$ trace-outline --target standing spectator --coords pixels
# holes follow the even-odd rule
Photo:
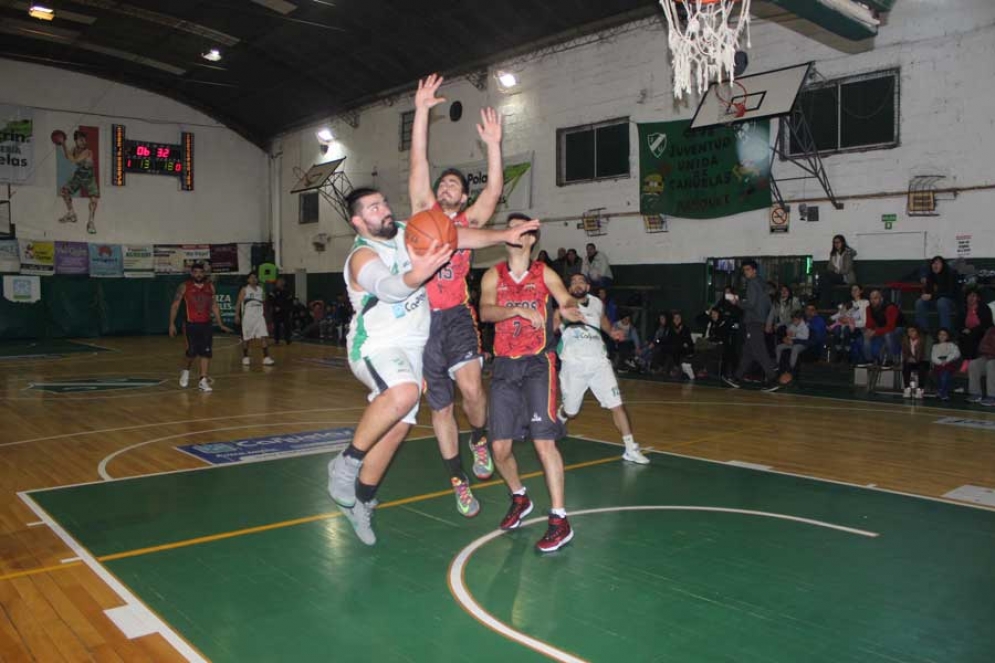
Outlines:
[[[759,364],[763,370],[768,384],[763,390],[768,391],[776,391],[781,385],[791,383],[792,377],[790,373],[781,374],[780,384],[774,382],[777,371],[766,344],[764,329],[770,312],[771,302],[764,285],[757,275],[757,263],[753,260],[745,260],[742,265],[743,274],[746,281],[746,298],[739,303],[744,313],[745,338],[739,365],[733,378],[724,378],[725,383],[734,388],[740,388],[740,382],[755,362]]]
[[[588,243],[586,247],[586,256],[583,263],[583,272],[594,286],[610,286],[613,280],[613,274],[607,256],[599,252],[594,243]]]
[[[787,326],[783,340],[776,347],[776,354],[781,372],[795,372],[799,355],[808,348],[808,343],[810,335],[810,331],[805,319],[804,313],[799,309],[792,313],[790,324]]]
[[[852,284],[856,282],[856,277],[854,267],[854,259],[857,255],[855,250],[848,246],[845,237],[841,235],[835,235],[832,241],[832,247],[826,269],[820,276],[820,285],[819,300],[821,308],[829,308],[833,302],[833,286],[844,284]]]
[[[978,357],[970,361],[968,372],[969,376],[969,402],[978,403],[990,407],[995,407],[995,327],[991,327],[985,334],[978,348]],[[984,394],[982,392],[981,379],[986,377],[986,386]]]
[[[583,273],[583,263],[579,257],[576,250],[572,248],[567,250],[563,270],[563,277],[565,282],[569,282],[571,275],[578,273]]]
[[[978,291],[972,290],[967,293],[964,310],[964,314],[961,321],[959,344],[960,353],[966,361],[977,358],[978,346],[986,331],[993,326],[993,315],[990,307],[983,302]]]
[[[810,303],[805,307],[804,312],[805,320],[809,329],[809,336],[806,346],[805,352],[807,356],[817,359],[822,356],[825,348],[828,335],[828,328],[825,319],[819,314],[815,304]]]
[[[956,311],[956,302],[958,298],[958,280],[957,276],[941,256],[936,256],[930,261],[928,273],[923,280],[923,291],[921,296],[916,302],[915,306],[916,322],[925,333],[929,328],[927,313],[934,308],[938,311],[939,319],[939,326],[953,329],[953,316]]]
[[[950,331],[942,327],[938,332],[938,342],[932,346],[931,360],[938,387],[938,396],[943,401],[948,401],[951,381],[954,374],[958,371],[961,358],[960,350],[950,339]]]
[[[908,326],[902,341],[902,369],[904,385],[903,397],[908,398],[923,399],[923,385],[929,369],[929,363],[926,359],[925,341],[918,326],[914,324]]]
[[[268,296],[274,328],[274,345],[278,345],[282,337],[288,346],[291,342],[293,310],[293,299],[286,287],[285,278],[281,277],[276,280],[274,288]]]
[[[864,332],[864,361],[873,363],[882,358],[882,364],[887,366],[901,357],[901,339],[903,331],[904,319],[901,311],[897,305],[884,301],[883,295],[879,289],[873,289],[870,293],[866,324]]]

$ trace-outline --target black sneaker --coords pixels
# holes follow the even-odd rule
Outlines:
[[[524,518],[531,513],[533,509],[533,505],[530,499],[527,495],[516,495],[512,494],[512,503],[506,515],[502,520],[499,527],[503,530],[517,529],[521,525]]]
[[[740,389],[741,387],[740,383],[733,378],[723,376],[722,381],[729,386],[735,389]]]

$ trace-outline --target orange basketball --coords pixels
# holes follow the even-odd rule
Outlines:
[[[433,241],[437,241],[441,244],[449,244],[452,249],[457,249],[458,231],[452,220],[443,212],[436,207],[416,214],[407,222],[405,233],[405,242],[409,252],[421,256],[427,252]]]

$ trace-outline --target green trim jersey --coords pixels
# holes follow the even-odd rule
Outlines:
[[[420,287],[402,302],[390,303],[380,301],[374,294],[352,288],[349,264],[352,256],[359,248],[367,248],[374,251],[393,274],[403,274],[411,270],[411,261],[405,245],[405,224],[397,221],[398,234],[392,240],[376,240],[357,237],[345,263],[344,274],[348,295],[355,313],[351,321],[347,339],[349,360],[355,362],[387,349],[400,347],[411,348],[423,348],[428,339],[430,327],[430,309],[424,287]]]
[[[563,321],[561,325],[561,338],[558,350],[559,357],[564,361],[597,359],[607,356],[607,349],[604,342],[601,329],[601,322],[603,314],[603,303],[598,297],[589,296],[586,304],[578,302],[578,307],[583,316],[583,322],[574,323]]]

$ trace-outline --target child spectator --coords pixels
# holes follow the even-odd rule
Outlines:
[[[938,386],[938,395],[941,401],[949,401],[950,384],[953,376],[958,370],[961,357],[960,348],[950,340],[950,332],[945,327],[938,330],[938,342],[932,347],[931,359]]]
[[[799,355],[807,349],[810,332],[802,310],[796,310],[791,314],[790,323],[787,327],[783,341],[776,347],[776,353],[781,371],[794,373]]]
[[[926,355],[925,344],[920,328],[914,324],[908,326],[902,340],[902,368],[904,384],[903,398],[923,399],[923,385],[929,369],[929,362],[925,360]]]

